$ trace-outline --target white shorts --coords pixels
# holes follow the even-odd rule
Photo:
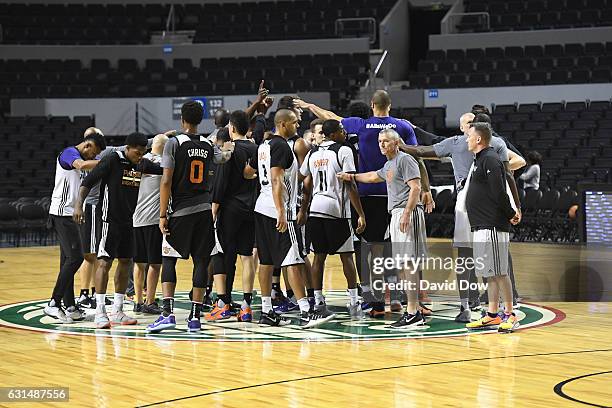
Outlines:
[[[474,241],[473,242],[473,255],[475,263],[475,270],[476,276],[488,278],[490,277],[508,275],[509,267],[509,232],[502,232],[495,229],[481,229],[473,232]]]
[[[455,224],[453,242],[454,247],[472,247],[473,236],[467,212],[465,207],[465,203],[467,188],[464,188],[458,192],[455,208]]]
[[[403,257],[405,255],[411,258],[427,257],[426,230],[423,206],[417,206],[412,212],[410,218],[410,224],[407,233],[400,232],[400,220],[404,210],[403,208],[397,208],[392,210],[391,215],[390,232],[393,252],[393,256],[399,255]]]

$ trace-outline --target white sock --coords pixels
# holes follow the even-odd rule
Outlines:
[[[358,299],[358,290],[357,288],[353,288],[353,289],[350,288],[348,289],[349,293],[350,303],[351,305],[355,305],[357,303]]]
[[[125,294],[117,293],[114,294],[113,309],[114,313],[122,312],[123,308],[123,303],[125,296]]]
[[[464,308],[462,309],[468,310],[469,308],[469,300],[467,299],[460,299],[461,303],[461,306]]]
[[[223,308],[225,305],[225,303],[219,298],[218,297],[217,305],[219,308]]]
[[[370,286],[369,284],[361,284],[362,290],[365,294],[365,292],[369,292],[371,291]]]
[[[305,298],[298,299],[298,304],[301,312],[304,313],[304,312],[308,313],[310,309],[310,305],[307,297],[303,297]]]
[[[271,309],[272,311],[272,300],[271,296],[262,296],[262,313],[268,313]]]
[[[318,305],[322,303],[325,303],[325,298],[322,292],[322,290],[316,290],[314,291],[315,297],[315,304]]]
[[[95,298],[96,296],[96,313],[99,314],[106,314],[105,306],[106,296],[104,293],[96,293]]]

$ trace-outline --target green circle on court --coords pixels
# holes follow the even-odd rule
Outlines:
[[[261,305],[258,297],[253,309],[255,316],[254,323],[237,322],[236,318],[209,323],[202,318],[202,330],[198,333],[188,333],[185,320],[191,308],[187,292],[177,292],[175,302],[176,328],[155,334],[147,334],[145,328],[158,317],[153,315],[135,315],[131,312],[132,304],[124,304],[125,313],[138,318],[138,326],[121,326],[103,330],[96,329],[93,322],[94,310],[87,310],[87,319],[73,324],[57,324],[55,319],[45,315],[43,310],[47,300],[36,300],[0,306],[0,326],[43,332],[73,335],[102,336],[109,337],[115,336],[142,339],[152,339],[203,341],[359,341],[440,337],[483,334],[491,331],[468,332],[463,324],[454,322],[454,317],[458,311],[458,305],[453,302],[434,302],[434,314],[423,327],[406,330],[391,329],[387,326],[400,317],[399,313],[387,313],[385,320],[372,319],[350,320],[346,306],[348,299],[345,291],[332,290],[325,293],[329,309],[336,314],[336,318],[331,321],[312,329],[302,329],[297,325],[298,313],[284,315],[292,320],[292,324],[280,327],[260,326],[256,323]],[[520,330],[556,323],[564,318],[563,312],[551,308],[530,304],[524,304],[517,312],[521,325]],[[480,312],[473,312],[473,319],[480,318]],[[240,299],[241,295],[237,293],[233,298]]]

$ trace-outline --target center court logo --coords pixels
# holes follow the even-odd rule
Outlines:
[[[338,316],[334,320],[314,329],[304,330],[297,326],[297,315],[286,315],[293,320],[291,325],[280,327],[261,327],[255,323],[243,323],[232,319],[213,323],[203,322],[202,331],[196,334],[187,333],[185,319],[188,314],[190,305],[187,292],[181,292],[177,294],[175,305],[178,326],[176,330],[171,330],[156,334],[146,334],[145,329],[146,325],[154,321],[158,316],[146,315],[136,315],[139,321],[138,326],[122,326],[107,330],[98,330],[94,328],[92,310],[86,321],[68,325],[55,324],[55,320],[44,315],[43,309],[47,301],[40,300],[0,306],[0,326],[43,332],[52,332],[73,335],[98,336],[110,337],[115,336],[142,339],[190,340],[195,341],[273,341],[277,342],[296,341],[366,341],[392,339],[404,339],[469,335],[464,325],[453,321],[458,309],[454,303],[440,302],[434,304],[434,317],[421,329],[398,331],[386,327],[398,318],[399,314],[387,314],[387,320],[366,319],[358,321],[350,320],[345,305],[347,298],[345,291],[334,290],[325,293],[330,309]],[[521,328],[526,329],[557,322],[563,319],[563,313],[557,310],[534,305],[524,305],[517,314],[521,319]],[[255,304],[254,308],[258,317],[261,304]],[[473,318],[480,317],[479,312],[474,312]],[[126,303],[125,310],[132,310]],[[234,297],[239,300],[239,293]]]

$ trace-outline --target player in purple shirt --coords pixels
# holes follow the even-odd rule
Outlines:
[[[380,170],[387,160],[380,150],[378,143],[378,134],[385,129],[392,129],[397,132],[404,143],[410,145],[416,145],[417,141],[413,128],[408,121],[389,116],[391,105],[391,98],[385,90],[378,90],[372,95],[371,104],[373,116],[366,119],[355,117],[343,118],[330,111],[321,108],[313,104],[305,102],[299,99],[295,100],[297,106],[308,110],[321,119],[333,119],[340,120],[348,135],[357,135],[358,141],[359,159],[357,165],[358,173]],[[371,184],[365,184],[357,183],[367,223],[366,229],[360,236],[368,243],[379,243],[384,241],[389,223],[389,214],[382,209],[386,208],[387,200],[387,192],[385,183]],[[371,317],[384,317],[384,303],[369,294],[369,275],[361,264],[360,276],[364,293],[364,303],[368,303],[372,306]],[[423,202],[430,213],[433,203],[429,187],[429,182],[424,165],[420,160],[419,165],[423,187]],[[381,252],[383,248],[379,245],[371,249]]]

